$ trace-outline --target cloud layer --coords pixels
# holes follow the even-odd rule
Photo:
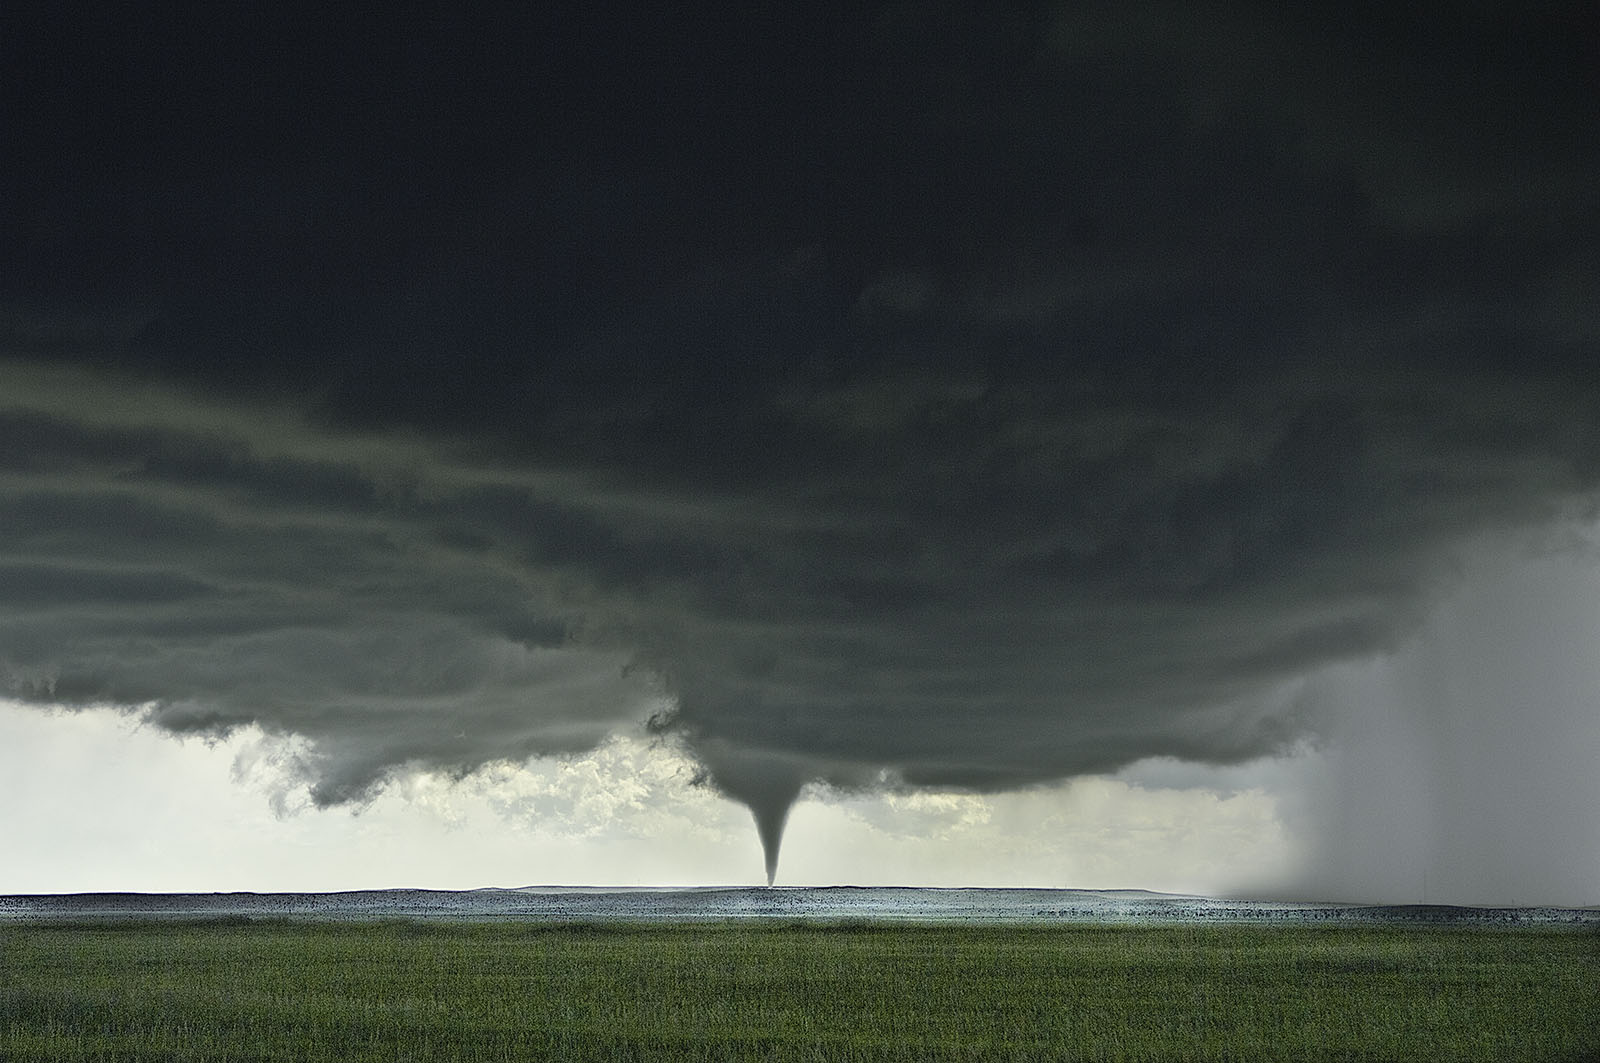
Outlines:
[[[1593,370],[1597,156],[1580,15],[1478,12],[1419,27],[1388,16],[1157,5],[989,11],[889,6],[839,19],[750,12],[717,24],[461,25],[390,30],[393,39],[330,23],[311,50],[275,53],[276,23],[218,44],[216,25],[53,44],[125,53],[121,97],[59,85],[38,62],[21,68],[38,106],[6,171],[19,236],[0,291],[0,659],[8,695],[50,703],[127,705],[175,733],[224,733],[247,724],[308,741],[303,769],[320,804],[359,801],[408,766],[462,774],[496,761],[584,749],[644,724],[687,745],[719,788],[751,805],[772,846],[802,784],[1006,790],[1162,757],[1224,765],[1282,752],[1326,727],[1292,682],[1327,666],[1395,648],[1417,626],[1469,541],[1592,514],[1600,478],[1600,386]],[[186,67],[184,93],[162,95],[145,79],[214,45],[240,61]],[[554,34],[574,45],[530,74],[514,49]],[[102,166],[44,146],[70,126]],[[264,103],[238,89],[269,69],[284,92]],[[236,124],[166,100],[212,99]],[[333,100],[306,125],[299,103]]]

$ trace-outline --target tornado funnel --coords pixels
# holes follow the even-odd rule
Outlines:
[[[713,755],[704,757],[713,782],[724,794],[745,804],[751,810],[762,846],[767,885],[771,886],[775,881],[783,833],[789,813],[806,779],[800,769],[791,760],[762,753],[733,750],[717,750]]]
[[[781,804],[751,805],[751,810],[756,823],[763,851],[767,885],[770,887],[774,884],[784,828],[793,801],[792,797]]]

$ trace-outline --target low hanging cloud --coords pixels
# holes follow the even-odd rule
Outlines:
[[[593,123],[541,114],[550,134],[526,186],[503,179],[504,130],[467,119],[403,190],[378,178],[404,169],[411,149],[352,147],[336,104],[310,136],[343,183],[285,151],[270,192],[223,156],[85,192],[102,229],[79,228],[56,186],[22,173],[31,269],[8,271],[0,302],[0,668],[7,695],[46,704],[126,706],[173,733],[222,734],[247,725],[305,740],[301,767],[317,804],[359,801],[412,768],[462,776],[498,762],[587,749],[639,727],[684,745],[717,788],[752,806],[773,868],[785,814],[804,785],[1003,791],[1161,758],[1225,766],[1281,753],[1329,729],[1295,680],[1402,645],[1478,539],[1592,517],[1600,484],[1600,388],[1592,366],[1595,203],[1586,181],[1595,147],[1559,109],[1516,139],[1520,162],[1480,154],[1498,114],[1583,99],[1550,18],[1519,21],[1519,41],[1551,60],[1544,90],[1519,81],[1520,52],[1480,62],[1475,82],[1399,33],[1372,48],[1327,11],[1291,21],[1244,6],[1193,9],[1212,34],[1179,33],[1149,4],[1123,13],[1025,8],[977,21],[888,7],[811,43],[765,76],[796,82],[772,95],[741,90],[733,36],[679,43],[706,52],[710,119],[674,111],[673,63],[649,105],[579,64],[547,75],[593,92]],[[403,88],[388,105],[400,125],[477,97],[414,98]],[[1348,97],[1329,70],[1359,57],[1373,75]],[[1434,90],[1401,97],[1380,89],[1421,70]],[[118,224],[121,195],[143,205],[144,229]],[[774,116],[802,97],[819,111],[786,124]],[[297,142],[298,126],[267,126],[274,147]],[[1498,37],[1466,24],[1452,46]],[[1491,109],[1466,106],[1485,84],[1498,93]],[[106,154],[135,152],[107,127]],[[185,135],[152,116],[155,140]],[[1538,172],[1537,202],[1515,175]]]
[[[899,458],[852,439],[851,461],[780,489],[673,488],[479,463],[465,441],[414,442],[399,467],[385,467],[371,442],[285,419],[271,443],[250,439],[240,411],[171,393],[169,424],[111,423],[104,412],[122,382],[75,380],[80,410],[19,408],[27,393],[14,387],[5,417],[37,424],[29,463],[6,478],[3,641],[10,694],[54,703],[135,705],[152,724],[179,733],[223,733],[248,723],[310,740],[302,765],[318,804],[360,800],[404,768],[467,773],[488,763],[584,749],[645,722],[684,739],[723,790],[752,804],[774,853],[784,813],[805,782],[997,790],[1115,769],[1150,756],[1228,764],[1285,751],[1319,726],[1284,683],[1329,664],[1397,647],[1450,573],[1445,560],[1472,534],[1555,519],[1588,499],[1587,420],[1581,401],[1506,380],[1491,401],[1459,377],[1429,385],[1467,407],[1397,415],[1381,397],[1354,396],[1271,417],[1131,412],[1115,446],[1102,428],[1074,450],[1070,415],[1004,413],[966,428],[950,452],[1008,464],[1006,474],[939,467],[933,440]],[[1490,456],[1471,435],[1482,405],[1497,408],[1502,445]],[[811,446],[837,443],[829,422]],[[130,439],[145,449],[128,468]]]

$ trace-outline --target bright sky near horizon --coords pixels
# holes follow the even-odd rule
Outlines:
[[[0,826],[0,847],[7,853],[4,892],[162,891],[307,891],[406,887],[452,889],[540,884],[633,886],[747,884],[760,880],[760,851],[747,809],[687,784],[693,764],[643,740],[615,739],[590,755],[493,769],[459,784],[429,774],[407,779],[361,809],[273,808],[274,780],[256,763],[265,751],[258,733],[210,744],[197,739],[174,742],[109,711],[50,716],[19,706],[0,707],[0,802],[29,810]],[[1114,778],[1095,778],[1024,794],[867,796],[802,801],[791,816],[780,885],[1039,885],[1218,893],[1248,875],[1288,875],[1296,855],[1267,794],[1258,790],[1227,794],[1141,788]]]

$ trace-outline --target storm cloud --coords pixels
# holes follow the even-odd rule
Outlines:
[[[1594,519],[1600,479],[1600,338],[1594,21],[1577,8],[1436,10],[1432,22],[1374,11],[1154,5],[888,6],[829,14],[771,6],[692,18],[655,12],[401,19],[381,27],[319,19],[103,22],[6,42],[22,93],[5,103],[22,147],[4,164],[8,234],[0,287],[0,673],[7,695],[49,704],[126,706],[171,732],[221,734],[249,724],[307,741],[303,770],[318,804],[359,801],[410,767],[464,774],[496,761],[593,748],[618,731],[645,728],[692,751],[712,785],[752,806],[773,866],[785,814],[804,785],[1008,790],[1159,758],[1237,765],[1339,730],[1299,679],[1403,647],[1482,540]]]

